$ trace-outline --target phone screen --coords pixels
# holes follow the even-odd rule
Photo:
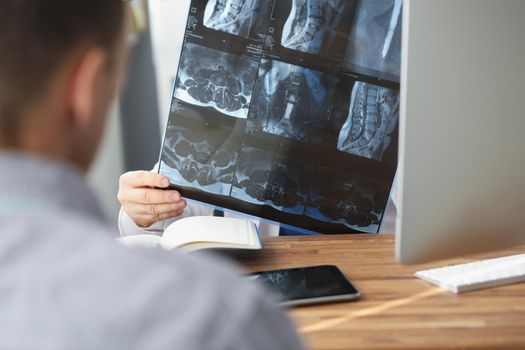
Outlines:
[[[252,274],[260,281],[266,284],[278,294],[282,297],[283,301],[289,301],[303,299],[313,299],[327,297],[333,297],[345,295],[351,295],[355,296],[359,294],[357,290],[336,266],[324,265],[301,268],[287,269],[261,272]]]

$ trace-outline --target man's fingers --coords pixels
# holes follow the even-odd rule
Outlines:
[[[159,217],[168,213],[176,212],[182,210],[186,207],[186,203],[182,201],[177,203],[164,204],[152,205],[146,205],[142,206],[142,210],[138,213],[151,215],[154,217]]]
[[[177,210],[179,211],[175,211],[155,216],[157,217],[152,217],[152,215],[144,214],[137,214],[132,217],[135,223],[141,227],[146,228],[150,226],[156,222],[165,220],[177,217],[183,214],[184,210]]]
[[[175,211],[167,213],[160,215],[159,216],[159,220],[157,221],[161,221],[176,217],[180,216],[185,211],[183,210],[178,210],[180,211]]]
[[[146,188],[135,188],[127,191],[125,200],[129,202],[140,204],[167,204],[179,202],[181,201],[181,197],[179,192]]]
[[[157,173],[146,171],[134,171],[123,174],[120,178],[120,186],[123,187],[139,188],[140,187],[155,187],[164,188],[168,187],[170,183],[168,178],[165,176]]]

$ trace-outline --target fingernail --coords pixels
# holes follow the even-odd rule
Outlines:
[[[172,199],[175,201],[179,201],[180,199],[180,195],[176,193],[172,195]]]
[[[161,181],[161,186],[166,187],[168,187],[170,183],[168,179],[166,179],[166,178]]]

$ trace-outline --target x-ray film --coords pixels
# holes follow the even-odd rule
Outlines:
[[[399,72],[401,1],[341,0],[192,0],[173,95],[171,111],[161,151],[159,171],[170,178],[172,188],[179,190],[185,197],[224,209],[247,214],[303,230],[323,233],[378,232],[384,213],[397,164],[397,149],[399,109]]]

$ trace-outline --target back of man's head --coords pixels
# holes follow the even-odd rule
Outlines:
[[[49,89],[55,75],[62,67],[70,55],[84,47],[97,47],[111,54],[122,32],[124,14],[122,0],[0,0],[0,146],[15,146],[19,140],[21,126],[27,123],[26,116],[27,110],[41,99]]]

